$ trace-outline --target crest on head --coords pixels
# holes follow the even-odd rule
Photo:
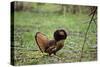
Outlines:
[[[67,37],[67,32],[63,29],[59,29],[60,30],[56,30],[54,33],[54,38],[56,41],[65,40]]]

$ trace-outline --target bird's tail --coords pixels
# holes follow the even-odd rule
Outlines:
[[[38,46],[41,52],[45,52],[45,49],[47,45],[48,39],[43,33],[39,32],[37,32],[35,36],[35,39]]]

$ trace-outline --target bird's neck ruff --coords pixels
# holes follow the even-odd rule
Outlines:
[[[64,41],[66,40],[60,40],[56,42],[57,45],[61,45],[60,44],[64,45]]]

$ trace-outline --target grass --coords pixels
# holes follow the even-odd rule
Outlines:
[[[68,14],[65,16],[59,14],[45,13],[37,13],[25,11],[18,11],[20,12],[15,12],[14,19],[14,41],[15,55],[14,59],[15,61],[15,65],[21,65],[38,64],[42,64],[59,63],[74,62],[78,62],[80,58],[80,53],[84,39],[85,34],[89,21],[90,17],[86,15],[82,14],[76,15]],[[60,29],[58,28],[64,28],[68,32],[68,36],[65,42],[64,48],[60,50],[57,54],[57,56],[54,56],[50,57],[46,55],[48,54],[43,53],[43,54],[40,52],[38,47],[36,43],[34,37],[35,39],[35,33],[39,31],[45,33],[48,38],[53,39],[53,33],[56,29]],[[93,61],[97,59],[96,52],[95,46],[93,49],[92,47],[97,45],[96,35],[97,33],[96,29],[96,25],[93,23],[92,23],[88,33],[87,39],[84,50],[84,55],[82,59],[82,61]],[[91,51],[92,49],[92,53]]]

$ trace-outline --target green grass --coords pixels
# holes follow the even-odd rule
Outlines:
[[[77,15],[68,14],[65,16],[57,14],[47,13],[37,13],[25,11],[18,11],[20,12],[15,12],[14,19],[14,41],[15,55],[14,59],[15,61],[15,65],[21,65],[38,64],[44,64],[57,63],[74,62],[78,62],[80,58],[80,53],[84,39],[85,34],[90,18],[89,16],[82,14]],[[39,31],[44,33],[48,38],[53,39],[53,33],[56,29],[60,29],[58,28],[63,28],[68,32],[68,36],[65,42],[64,48],[60,50],[57,54],[57,56],[50,57],[46,54],[42,54],[39,50],[39,49],[35,41],[35,33]],[[96,25],[93,23],[92,23],[88,33],[87,40],[85,45],[84,52],[83,56],[82,61],[92,61],[97,59],[97,58],[94,54],[96,53],[96,49],[94,48],[92,48],[93,50],[91,53],[91,47],[97,45],[96,35],[97,33],[96,29]]]

